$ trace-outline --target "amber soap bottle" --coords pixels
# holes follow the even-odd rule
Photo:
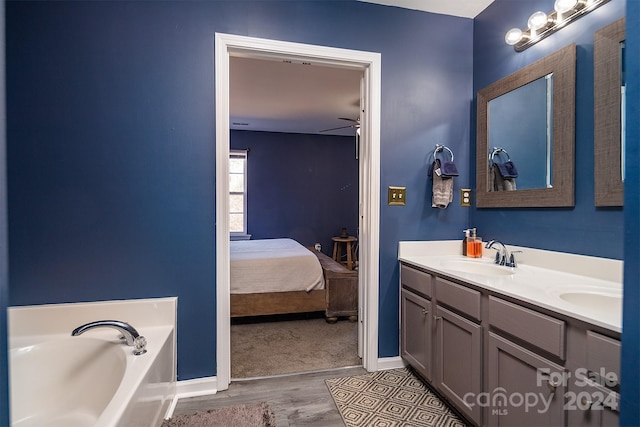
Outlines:
[[[462,243],[462,255],[464,256],[468,256],[467,252],[470,235],[471,229],[465,229],[463,231],[465,235],[463,240]]]

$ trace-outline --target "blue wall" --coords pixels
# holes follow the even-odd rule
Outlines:
[[[9,426],[9,400],[7,347],[7,323],[6,310],[9,304],[8,261],[7,217],[6,194],[6,131],[5,90],[5,56],[0,54],[0,426]],[[5,40],[5,3],[0,1],[0,45],[4,52]]]
[[[7,2],[7,95],[10,289],[12,305],[175,295],[179,296],[179,378],[184,379],[215,374],[214,156],[213,33],[220,32],[381,52],[383,64],[381,194],[388,185],[407,185],[407,207],[381,205],[380,310],[380,357],[398,355],[397,241],[459,238],[460,230],[473,223],[484,238],[500,238],[510,243],[621,258],[625,240],[625,310],[624,315],[622,425],[640,425],[638,413],[638,283],[640,188],[640,132],[637,121],[628,121],[628,174],[624,216],[622,210],[593,208],[593,134],[590,127],[593,104],[592,31],[624,14],[624,1],[615,0],[520,55],[502,42],[507,28],[525,21],[533,9],[549,10],[549,1],[498,0],[474,21],[348,1],[280,2],[275,1],[157,2]],[[577,177],[575,209],[493,209],[468,211],[453,204],[446,210],[432,210],[425,163],[436,142],[447,144],[455,151],[460,177],[456,178],[456,188],[473,184],[475,148],[467,141],[475,136],[473,92],[573,41],[578,42]],[[628,51],[639,52],[640,2],[628,1]],[[0,359],[0,426],[8,421],[6,361]],[[629,117],[639,117],[638,78],[629,80]],[[4,312],[7,297],[6,268],[0,255],[0,312]],[[639,76],[638,55],[629,55],[629,76]],[[0,354],[6,353],[4,316],[0,320]],[[6,212],[0,196],[0,219]],[[7,249],[0,229],[0,248]]]
[[[247,178],[248,206],[248,233],[255,239],[286,237],[293,238],[305,246],[312,246],[317,242],[321,243],[323,252],[328,255],[332,254],[333,243],[330,237],[339,235],[342,227],[346,227],[350,235],[357,235],[358,223],[358,161],[355,157],[355,136],[310,135],[290,133],[231,131],[230,144],[232,149],[249,149]]]
[[[351,1],[226,1],[7,2],[7,76],[10,302],[15,305],[178,295],[178,379],[215,375],[215,230],[213,226],[215,198],[214,53],[214,32],[219,32],[378,52],[382,54],[381,194],[390,185],[407,186],[407,207],[388,207],[383,199],[380,214],[380,312],[379,356],[398,356],[398,241],[458,238],[468,222],[468,211],[454,203],[446,210],[431,209],[426,160],[437,142],[453,148],[461,174],[456,180],[456,189],[469,184],[469,146],[472,81],[472,20]]]
[[[512,0],[496,0],[474,20],[474,93],[488,85],[547,55],[575,42],[577,46],[576,93],[576,164],[575,207],[570,209],[473,209],[470,217],[471,223],[485,239],[494,238],[512,244],[589,255],[622,259],[624,229],[622,208],[595,208],[594,203],[594,144],[593,119],[594,104],[593,97],[593,37],[596,30],[625,15],[625,0],[613,0],[567,27],[521,53],[516,52],[504,42],[504,35],[509,28],[516,26],[526,27],[528,16],[536,10],[550,11],[554,2],[547,0],[516,1]],[[471,150],[475,155],[475,142]],[[475,131],[471,137],[475,141]]]
[[[640,426],[640,356],[640,317],[638,310],[640,303],[640,193],[640,121],[636,118],[640,117],[640,47],[640,2],[636,0],[629,0],[627,4],[626,39],[628,55],[626,64],[627,84],[627,125],[626,132],[627,142],[626,147],[627,175],[625,181],[625,225],[624,248],[625,252],[624,277],[623,333],[622,352],[621,416],[620,426]]]

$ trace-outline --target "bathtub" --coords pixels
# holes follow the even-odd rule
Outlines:
[[[147,341],[147,353],[137,356],[133,354],[133,348],[120,341],[120,332],[111,328],[96,328],[74,338],[68,333],[33,334],[10,337],[9,359],[11,403],[11,426],[16,427],[109,427],[124,426],[141,427],[160,426],[175,394],[175,328],[171,326],[138,326],[130,322]],[[86,321],[72,321],[77,327]]]

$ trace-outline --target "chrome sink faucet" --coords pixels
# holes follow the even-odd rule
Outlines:
[[[100,327],[109,327],[118,330],[122,335],[120,338],[125,341],[128,346],[134,347],[133,355],[141,355],[146,353],[146,339],[138,333],[136,329],[126,322],[114,320],[101,320],[99,321],[91,322],[78,327],[72,331],[71,336],[78,336],[92,329]]]
[[[520,253],[523,251],[513,251],[509,252],[505,245],[501,242],[496,240],[490,240],[484,247],[488,249],[493,249],[497,251],[494,263],[500,265],[508,267],[517,267],[516,260],[513,253]],[[500,245],[500,248],[494,248],[493,245]]]
[[[510,255],[506,247],[502,242],[495,240],[490,240],[485,246],[485,248],[490,249],[496,250],[496,254],[494,263],[499,265],[511,267],[515,267],[515,260],[513,259],[513,255]],[[494,248],[493,245],[499,245],[501,248]]]

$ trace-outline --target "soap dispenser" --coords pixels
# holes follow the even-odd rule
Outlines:
[[[468,250],[468,246],[470,235],[471,229],[467,229],[463,230],[464,234],[464,238],[462,242],[462,254],[463,256],[467,256]]]
[[[477,237],[476,232],[476,228],[472,228],[470,237],[467,238],[467,245],[466,256],[474,258],[478,258],[482,257],[482,242],[481,238]]]

